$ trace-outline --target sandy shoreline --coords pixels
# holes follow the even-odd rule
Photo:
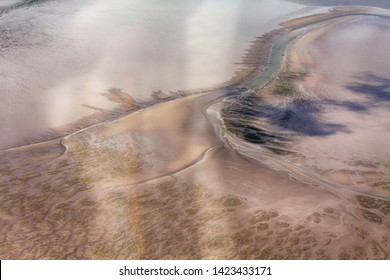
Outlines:
[[[338,196],[319,185],[314,186],[309,182],[293,180],[288,172],[276,170],[265,161],[260,163],[241,156],[224,142],[226,135],[215,132],[217,119],[210,119],[206,108],[227,96],[227,90],[235,90],[236,80],[232,85],[206,93],[179,98],[141,109],[121,118],[63,137],[62,145],[56,140],[0,152],[1,188],[0,224],[1,241],[0,256],[4,259],[367,259],[389,259],[388,214],[376,224],[377,212],[387,206],[386,202],[360,199],[361,205],[366,205],[364,215],[374,220],[362,219],[357,213],[358,204],[353,196],[347,198]],[[290,54],[294,72],[306,65],[310,71],[316,60],[306,52],[307,48],[325,32],[327,27],[320,27],[298,40]],[[256,65],[246,73],[258,74],[264,67],[264,57],[254,57],[244,62],[249,65],[255,61]],[[310,76],[303,86],[309,88],[317,84],[316,76]],[[249,143],[246,152],[260,147]],[[253,50],[258,50],[264,42],[260,40]],[[247,59],[255,52],[250,50]]]
[[[0,140],[0,149],[51,139],[53,135],[52,129],[56,129],[78,121],[81,117],[93,115],[100,110],[112,110],[117,106],[102,95],[108,90],[114,88],[130,94],[139,103],[153,100],[155,93],[160,96],[175,94],[180,91],[217,86],[231,78],[241,57],[250,40],[277,27],[278,22],[298,15],[309,13],[302,6],[275,1],[264,9],[263,0],[254,2],[246,0],[240,2],[230,0],[226,3],[215,1],[201,2],[197,1],[181,2],[174,6],[169,1],[156,5],[143,1],[123,1],[119,3],[102,0],[36,1],[29,6],[18,8],[1,17],[2,32],[0,38],[2,42],[1,47],[0,82],[3,88],[0,109],[2,116],[0,120],[3,130]],[[58,136],[64,136],[79,129],[78,123],[73,130],[54,134]],[[37,108],[36,113],[30,117],[25,113],[32,107]],[[245,21],[238,20],[243,13],[249,15]],[[98,118],[93,124],[103,121],[108,118]],[[258,16],[256,10],[264,13],[266,17]],[[27,26],[22,26],[26,22],[32,22]],[[17,130],[13,126],[26,128]],[[222,7],[224,12],[217,13]]]
[[[390,155],[387,149],[374,150],[372,146],[385,147],[384,143],[376,143],[374,139],[380,132],[385,142],[389,137],[385,128],[381,128],[372,132],[368,131],[363,123],[363,118],[367,122],[380,124],[382,121],[381,115],[386,118],[384,111],[386,107],[386,101],[382,104],[383,108],[373,103],[369,98],[365,99],[364,97],[344,86],[346,84],[351,83],[351,78],[346,77],[347,70],[338,70],[344,73],[345,78],[340,74],[330,72],[321,67],[321,60],[324,58],[315,54],[310,47],[310,43],[315,41],[319,42],[328,36],[333,29],[342,28],[348,21],[331,24],[326,29],[319,28],[304,36],[290,51],[290,66],[292,71],[301,71],[310,73],[310,75],[297,82],[297,86],[302,88],[307,92],[314,93],[316,98],[327,99],[326,103],[337,104],[347,103],[347,105],[355,102],[355,107],[361,106],[363,108],[364,104],[371,104],[374,108],[355,110],[349,107],[344,108],[338,111],[333,108],[329,108],[331,116],[342,123],[346,127],[351,126],[349,133],[340,133],[328,138],[326,143],[309,144],[311,142],[302,143],[301,149],[306,149],[310,151],[316,159],[317,167],[324,170],[333,168],[341,170],[363,170],[358,168],[360,162],[363,167],[368,168],[372,165],[372,173],[376,171],[383,181],[389,180],[388,176],[384,176],[388,171],[387,167],[384,169],[379,167],[378,163],[386,164],[386,160]],[[317,148],[310,148],[310,145],[320,145],[326,150],[331,151],[330,147],[333,147],[333,153],[325,154],[316,153],[315,149],[320,150]],[[339,157],[344,157],[345,165],[337,163]],[[322,118],[326,119],[330,119],[330,117],[323,114]],[[354,66],[354,71],[359,71],[358,66]],[[378,71],[387,71],[383,68],[378,68]],[[370,62],[362,62],[363,65],[368,65]],[[347,139],[353,139],[353,144]],[[368,85],[371,81],[365,81]],[[308,159],[305,164],[309,164]],[[365,83],[361,79],[360,82]]]

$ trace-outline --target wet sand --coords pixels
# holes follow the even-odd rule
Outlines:
[[[14,9],[0,17],[0,82],[1,86],[0,123],[3,132],[0,136],[0,150],[45,140],[52,139],[52,130],[63,127],[93,115],[100,110],[112,111],[116,105],[103,95],[112,88],[128,93],[139,102],[152,101],[155,92],[170,95],[182,90],[191,90],[220,85],[231,77],[249,41],[255,37],[276,28],[279,22],[293,17],[292,12],[298,15],[308,13],[303,6],[279,1],[258,0],[254,2],[250,0],[204,1],[191,0],[178,2],[144,1],[69,0],[65,1],[36,1],[32,4]],[[33,110],[35,114],[25,114]],[[56,133],[61,137],[67,134]]]
[[[310,156],[326,153],[325,149],[297,156],[272,153],[262,144],[252,143],[227,130],[219,110],[225,106],[225,98],[245,93],[236,80],[232,85],[152,105],[145,108],[133,108],[134,112],[126,116],[84,129],[59,139],[0,152],[0,191],[1,195],[0,212],[0,255],[2,259],[390,259],[388,189],[379,197],[365,193],[360,195],[341,184],[337,185],[312,162]],[[308,91],[311,86],[317,87],[316,75],[310,76],[318,59],[307,52],[331,26],[325,24],[301,37],[289,50],[287,62],[290,74],[296,72],[299,79],[290,80]],[[310,145],[303,136],[288,143],[288,149],[307,151]],[[260,56],[254,58],[258,64],[248,75],[261,75],[266,61]],[[274,100],[270,90],[279,79],[254,94]],[[375,173],[369,173],[374,177],[381,175],[375,167]]]
[[[322,123],[331,123],[336,130],[325,137],[302,138],[299,149],[305,150],[312,156],[311,160],[305,158],[305,165],[313,164],[318,168],[324,170],[333,168],[353,172],[360,171],[368,173],[371,165],[372,173],[376,171],[384,175],[389,174],[388,159],[390,155],[390,151],[386,146],[390,136],[386,121],[390,117],[387,109],[389,104],[388,93],[384,90],[380,91],[382,86],[386,87],[386,82],[389,77],[388,67],[382,58],[388,56],[376,42],[381,41],[385,44],[389,39],[385,32],[389,27],[387,21],[368,17],[354,20],[335,23],[326,28],[319,28],[306,35],[293,47],[290,66],[292,71],[308,72],[309,76],[296,83],[310,98],[323,101],[318,117]],[[359,29],[361,35],[348,36],[346,34]],[[374,55],[363,55],[371,51]]]

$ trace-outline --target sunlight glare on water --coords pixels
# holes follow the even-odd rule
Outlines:
[[[234,62],[239,62],[244,51],[248,46],[249,41],[277,27],[277,23],[292,17],[292,13],[301,10],[304,6],[278,1],[255,1],[251,0],[233,1],[97,1],[46,1],[28,8],[19,8],[0,17],[0,25],[11,34],[2,41],[0,70],[1,96],[1,122],[4,133],[0,137],[0,148],[21,145],[27,136],[34,138],[43,135],[47,129],[73,122],[81,117],[96,112],[81,105],[85,104],[99,108],[109,109],[115,106],[99,94],[111,88],[119,88],[141,101],[149,100],[152,92],[161,90],[165,92],[201,88],[219,84],[229,79],[235,70]],[[32,108],[35,116],[30,116]]]

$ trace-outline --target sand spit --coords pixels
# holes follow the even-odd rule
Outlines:
[[[144,107],[126,107],[122,110],[135,110],[130,114],[82,129],[60,139],[12,149],[0,152],[0,258],[5,259],[389,259],[390,243],[389,237],[388,200],[347,193],[341,195],[330,191],[318,181],[295,180],[291,173],[275,167],[272,160],[257,161],[243,155],[263,149],[261,145],[242,141],[239,136],[224,131],[223,122],[216,107],[225,105],[223,100],[228,96],[247,94],[236,78],[230,85],[198,94],[167,100]],[[284,33],[279,30],[257,41],[245,59],[246,75],[242,75],[241,81],[245,82],[261,74],[269,60],[273,45],[266,42],[277,43]],[[276,154],[277,159],[289,166],[289,162]],[[263,52],[256,57],[255,50]],[[303,26],[310,26],[306,20]]]
[[[325,22],[350,17],[373,14],[378,10],[356,7],[340,7],[331,9],[328,13],[318,14],[303,17],[287,21],[280,24],[282,28],[271,31],[256,39],[251,42],[243,57],[241,62],[236,64],[238,68],[233,77],[229,81],[219,86],[222,88],[241,88],[247,86],[246,82],[253,80],[257,76],[261,75],[269,65],[271,53],[275,45],[284,37],[289,33],[295,30],[299,30],[308,27]],[[263,86],[263,84],[259,84],[258,86]]]
[[[156,5],[149,1],[125,1],[83,0],[51,1],[45,0],[33,5],[17,9],[1,17],[1,46],[0,81],[2,85],[1,122],[3,132],[0,136],[0,150],[26,144],[24,140],[29,137],[34,138],[45,135],[47,129],[59,127],[76,121],[83,116],[94,114],[92,109],[81,106],[85,104],[104,109],[113,109],[114,105],[99,94],[112,87],[120,88],[140,102],[149,101],[153,92],[161,92],[165,95],[170,95],[170,91],[189,90],[214,86],[230,79],[236,68],[233,62],[239,61],[248,41],[275,28],[277,21],[294,16],[290,13],[308,13],[299,5],[277,1],[226,1],[182,1],[175,4],[165,1]],[[33,107],[37,108],[33,116],[24,113]],[[14,126],[26,127],[17,131]],[[3,0],[4,6],[12,1]],[[245,14],[247,20],[239,20]]]
[[[377,198],[359,195],[355,196],[360,206],[367,208],[360,213],[363,218],[379,223],[388,221],[390,210],[389,181],[390,167],[389,163],[390,151],[386,144],[390,137],[386,122],[389,117],[388,110],[388,94],[384,91],[378,92],[377,87],[381,77],[389,77],[388,66],[382,63],[380,58],[381,48],[375,42],[379,40],[387,40],[387,35],[383,32],[386,20],[377,22],[376,18],[369,17],[357,19],[351,22],[345,21],[333,23],[325,28],[319,28],[309,33],[290,49],[290,70],[295,71],[308,72],[309,75],[294,81],[295,85],[306,93],[306,98],[315,99],[320,109],[318,119],[322,122],[333,121],[333,131],[328,130],[328,136],[323,138],[301,137],[298,143],[297,149],[306,151],[307,155],[301,164],[329,179],[359,191],[376,196]],[[360,28],[365,26],[370,29],[368,35],[371,41],[363,45],[362,37],[350,38],[338,43],[333,38],[340,35],[345,36],[346,32],[352,32],[352,28]],[[363,56],[368,52],[375,52],[377,56]],[[339,65],[336,69],[330,67],[332,62]],[[361,45],[357,50],[350,50],[356,45]],[[377,76],[378,80],[372,81],[373,77]],[[344,56],[344,60],[339,59]]]
[[[242,62],[236,63],[239,67],[235,74],[233,78],[226,83],[226,87],[229,88],[240,87],[244,82],[249,81],[255,76],[259,73],[263,72],[265,68],[269,63],[270,56],[272,51],[272,46],[284,35],[289,31],[285,29],[277,29],[255,39],[251,44],[249,48],[246,52],[243,57]]]

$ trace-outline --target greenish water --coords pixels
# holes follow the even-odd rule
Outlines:
[[[264,71],[260,73],[255,77],[249,81],[242,85],[249,88],[260,88],[262,87],[276,77],[280,70],[283,64],[284,58],[284,54],[287,48],[298,36],[302,34],[302,29],[298,29],[300,30],[295,30],[281,37],[275,45],[273,46],[269,62]]]
[[[333,17],[317,20],[291,31],[285,35],[281,37],[277,43],[273,47],[270,58],[269,63],[266,67],[264,71],[259,73],[258,75],[249,81],[242,85],[249,88],[261,88],[277,76],[283,64],[284,58],[284,54],[288,46],[295,40],[304,33],[307,32],[307,28],[311,28],[322,24],[332,19],[343,17],[348,17],[364,15],[366,16],[369,15],[377,16],[378,15],[367,13],[351,13],[346,16],[344,15],[337,15]]]
[[[21,145],[26,138],[35,138],[45,135],[47,128],[58,128],[97,111],[90,108],[111,109],[116,105],[101,95],[111,88],[120,89],[140,101],[149,101],[157,90],[165,93],[211,87],[225,82],[231,78],[237,68],[235,62],[239,62],[250,41],[254,38],[277,28],[279,23],[308,12],[300,5],[278,1],[258,0],[198,1],[194,0],[176,1],[83,0],[49,1],[38,5],[42,0],[26,1],[31,7],[14,9],[0,18],[1,34],[0,82],[2,89],[0,96],[3,101],[0,105],[2,133],[0,137],[0,149]],[[34,107],[34,119],[28,113]],[[10,5],[20,1],[6,1]],[[22,131],[14,127],[24,127]]]

